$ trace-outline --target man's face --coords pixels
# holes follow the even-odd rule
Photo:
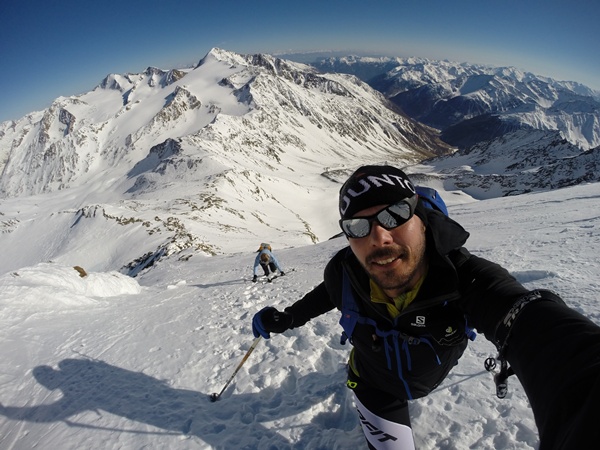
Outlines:
[[[411,219],[402,225],[391,230],[387,230],[374,221],[369,235],[362,238],[349,238],[350,247],[360,263],[373,281],[381,287],[388,296],[395,297],[412,289],[416,283],[425,273],[427,266],[425,254],[426,244],[425,227],[419,216],[413,215]],[[372,216],[388,205],[379,205],[358,212],[354,217]]]

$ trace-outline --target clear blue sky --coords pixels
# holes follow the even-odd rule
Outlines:
[[[81,0],[0,0],[0,121],[20,118],[29,112],[46,108],[56,97],[75,95],[92,89],[109,73],[140,72],[151,66],[167,69],[188,66],[196,63],[213,47],[244,53],[273,53],[329,50],[405,57],[411,56],[504,66],[512,66],[555,79],[578,81],[600,91],[600,34],[598,27],[600,0],[506,0],[500,1],[478,0],[310,0],[291,2],[283,0],[210,0],[126,0],[118,2]]]

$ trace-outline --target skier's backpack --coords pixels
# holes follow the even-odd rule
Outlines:
[[[423,186],[416,186],[415,188],[417,193],[425,206],[431,209],[433,209],[441,212],[447,216],[449,216],[447,208],[445,202],[436,190],[432,188]]]
[[[260,252],[266,249],[267,250],[272,251],[271,245],[267,243],[261,243],[257,252]]]

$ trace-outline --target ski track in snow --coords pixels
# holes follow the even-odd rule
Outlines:
[[[164,260],[135,280],[113,273],[95,273],[83,279],[70,267],[47,263],[0,275],[0,419],[0,449],[54,448],[59,449],[91,448],[264,449],[357,449],[365,447],[350,393],[345,387],[345,366],[349,348],[339,343],[338,315],[334,310],[301,328],[261,341],[217,403],[209,402],[209,394],[221,390],[252,343],[251,321],[253,314],[268,304],[283,309],[320,282],[326,262],[346,241],[338,238],[315,246],[275,250],[287,274],[269,283],[250,283],[254,254],[191,258],[188,262]],[[548,193],[498,199],[455,206],[450,213],[472,233],[467,247],[474,253],[501,263],[526,286],[555,289],[573,306],[600,323],[597,295],[600,282],[597,254],[600,247],[600,222],[596,208],[600,183]],[[410,409],[418,449],[534,449],[539,441],[531,410],[517,378],[509,378],[509,394],[505,400],[496,399],[491,375],[483,369],[484,360],[497,352],[480,334],[442,385],[428,397],[411,402]]]

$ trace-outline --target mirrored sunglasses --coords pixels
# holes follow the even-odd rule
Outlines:
[[[370,234],[373,222],[376,221],[386,230],[390,230],[402,225],[408,221],[414,214],[418,199],[417,195],[391,205],[370,216],[364,217],[358,217],[347,219],[342,219],[339,221],[341,229],[348,238],[363,238]]]

